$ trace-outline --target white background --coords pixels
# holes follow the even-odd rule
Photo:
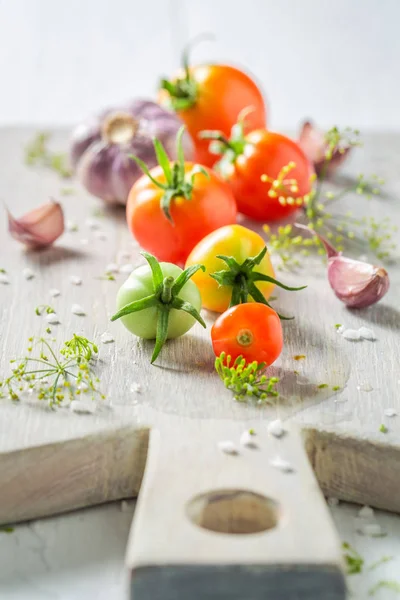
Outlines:
[[[311,117],[323,127],[348,125],[366,130],[400,130],[400,0],[29,0],[0,0],[0,125],[30,123],[39,126],[53,124],[72,124],[103,106],[117,104],[135,96],[154,96],[159,76],[172,73],[179,64],[181,47],[200,32],[213,32],[216,42],[203,42],[193,53],[193,59],[226,61],[246,67],[261,83],[268,98],[271,128],[295,130],[302,118]],[[123,570],[123,554],[132,512],[121,513],[118,504],[21,526],[12,535],[0,534],[0,596],[12,600],[74,600],[111,598],[118,600],[125,598],[126,580]],[[335,518],[341,538],[349,540],[372,562],[387,554],[400,555],[399,518],[378,513],[378,520],[389,534],[388,538],[370,539],[355,534],[355,508],[345,506],[335,509]],[[376,572],[368,572],[351,582],[355,600],[365,600],[369,586],[379,579],[398,578],[400,558]],[[393,597],[393,592],[380,591],[379,600]]]
[[[262,84],[270,105],[270,123],[273,129],[295,129],[302,118],[311,117],[324,126],[335,124],[370,129],[400,130],[400,0],[67,0],[0,0],[0,124],[22,123],[55,124],[76,122],[96,109],[134,97],[154,95],[160,75],[172,73],[179,63],[181,47],[200,32],[213,32],[216,42],[202,42],[193,53],[193,59],[228,61],[249,69]]]

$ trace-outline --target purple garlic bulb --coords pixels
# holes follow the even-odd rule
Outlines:
[[[72,134],[70,150],[70,160],[78,178],[87,190],[107,203],[125,205],[131,187],[143,174],[140,168],[129,156],[133,154],[145,162],[149,169],[158,164],[152,140],[156,137],[162,144],[171,160],[175,160],[177,156],[175,144],[177,133],[182,124],[178,117],[152,101],[144,100],[136,100],[124,106],[106,110],[77,126]],[[193,160],[194,154],[193,142],[186,131],[182,137],[185,159],[189,161]]]

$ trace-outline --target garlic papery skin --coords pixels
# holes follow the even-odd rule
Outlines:
[[[339,256],[328,259],[328,280],[336,296],[349,307],[354,308],[365,308],[379,301],[387,292],[389,288],[389,277],[387,271],[382,267],[375,266],[367,263]]]
[[[316,127],[309,121],[305,121],[302,126],[299,137],[298,143],[312,164],[318,176],[323,174],[327,177],[331,177],[347,158],[351,148],[347,146],[335,149],[330,160],[326,160],[326,152],[328,148],[324,133]]]
[[[382,267],[376,266],[369,263],[345,257],[339,252],[322,236],[306,225],[295,223],[296,228],[305,230],[319,238],[325,249],[328,257],[328,281],[336,296],[345,304],[351,308],[364,308],[372,305],[379,301],[387,292],[390,284],[388,272]]]
[[[62,208],[60,204],[52,200],[34,209],[18,219],[14,218],[7,209],[9,231],[12,237],[32,249],[39,249],[51,245],[64,231],[64,216]]]
[[[178,117],[151,101],[137,100],[124,106],[106,110],[77,127],[71,136],[70,159],[80,181],[87,190],[107,203],[125,205],[131,187],[142,175],[142,171],[129,155],[134,155],[143,160],[150,169],[158,164],[152,139],[156,137],[162,142],[170,159],[174,161],[177,157],[175,143],[176,135],[182,124]],[[193,144],[189,134],[185,132],[183,142],[185,158],[190,161],[194,155]]]

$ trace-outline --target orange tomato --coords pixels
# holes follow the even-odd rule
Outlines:
[[[241,355],[248,362],[265,362],[267,366],[271,365],[280,355],[283,345],[283,336],[281,323],[278,314],[272,309],[264,304],[257,303],[235,305],[218,317],[212,328],[211,333],[213,349],[217,357],[223,352],[231,356],[233,361]]]
[[[311,191],[313,168],[305,154],[298,144],[284,135],[260,129],[244,134],[243,125],[252,114],[248,113],[244,119],[238,123],[238,129],[229,140],[219,135],[221,132],[207,132],[215,135],[223,156],[215,168],[229,184],[237,202],[239,212],[256,220],[271,221],[284,218],[299,209],[303,204],[303,197]]]
[[[246,120],[246,131],[266,127],[266,113],[264,101],[261,93],[255,82],[244,72],[232,66],[221,64],[213,64],[190,67],[187,72],[181,70],[176,77],[170,82],[164,80],[159,93],[159,102],[165,106],[174,109],[185,124],[194,141],[196,152],[195,161],[207,166],[211,166],[218,160],[218,156],[209,152],[209,142],[197,136],[203,130],[218,129],[228,136],[240,113],[245,108],[251,106],[253,109]]]
[[[240,225],[235,225],[226,226],[216,230],[200,241],[193,249],[187,259],[186,268],[195,264],[203,264],[206,268],[206,272],[199,271],[191,278],[200,290],[203,307],[211,311],[222,312],[228,309],[231,302],[233,288],[229,285],[220,285],[211,275],[227,268],[225,262],[217,256],[224,255],[234,258],[237,263],[242,264],[248,259],[257,256],[265,247],[265,242],[259,234]],[[274,271],[267,251],[260,263],[254,267],[254,271],[270,277],[274,278]],[[256,281],[255,284],[261,294],[267,299],[271,294],[275,284],[268,281]],[[254,299],[250,294],[249,300]]]
[[[190,252],[197,243],[208,234],[219,227],[236,222],[236,204],[230,188],[220,177],[210,170],[205,169],[207,173],[197,172],[193,177],[193,186],[190,199],[180,196],[173,197],[170,202],[169,209],[171,220],[168,219],[162,207],[162,200],[165,190],[154,183],[148,175],[143,175],[134,185],[129,194],[127,204],[127,223],[133,235],[144,249],[153,254],[160,260],[180,264],[184,263]],[[162,166],[158,166],[150,170],[151,177],[158,183],[165,186],[167,182]],[[184,163],[184,173],[189,179],[195,166],[191,163]]]

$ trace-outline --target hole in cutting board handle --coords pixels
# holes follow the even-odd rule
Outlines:
[[[259,533],[274,528],[278,522],[279,505],[276,501],[257,493],[245,490],[222,489],[208,492],[196,496],[189,501],[186,507],[186,514],[193,523],[201,528],[220,533],[229,534],[248,534]]]

